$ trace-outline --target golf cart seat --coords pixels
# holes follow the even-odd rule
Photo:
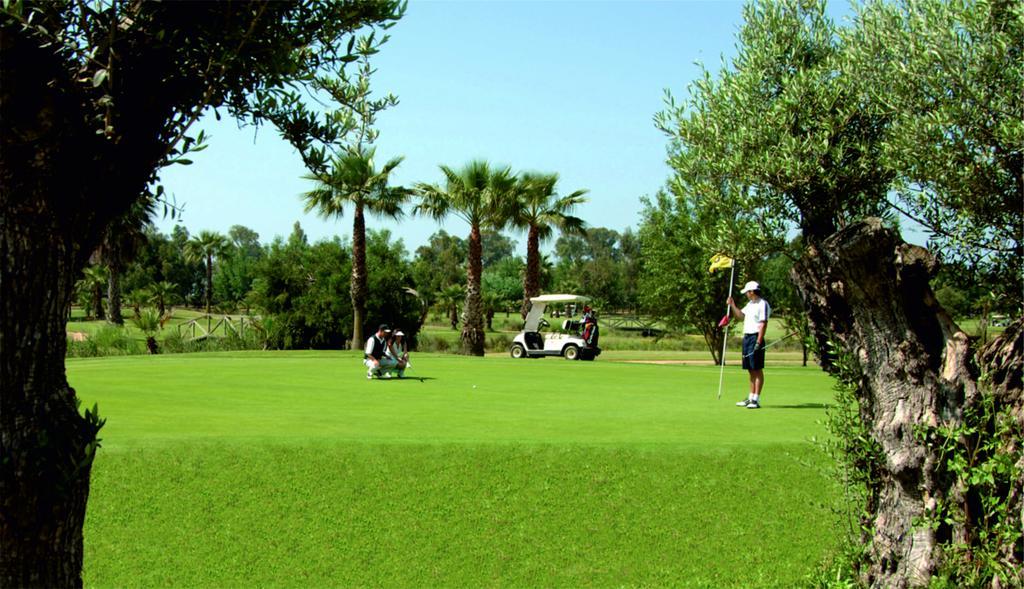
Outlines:
[[[544,343],[542,335],[537,332],[524,332],[524,339],[528,350],[540,350],[544,348]]]

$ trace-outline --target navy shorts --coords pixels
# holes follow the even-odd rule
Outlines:
[[[765,360],[765,351],[763,346],[757,347],[757,334],[745,334],[743,338],[742,347],[743,353],[742,364],[742,368],[748,370],[760,370],[764,368]]]

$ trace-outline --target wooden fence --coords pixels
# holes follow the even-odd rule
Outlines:
[[[236,317],[225,315],[214,315],[210,314],[201,316],[176,326],[178,335],[190,340],[204,339],[208,337],[223,337],[232,333],[240,337],[244,336],[247,331],[259,329],[256,318],[243,315]]]

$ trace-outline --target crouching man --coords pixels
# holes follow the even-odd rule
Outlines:
[[[391,331],[387,324],[381,324],[378,328],[377,332],[368,339],[364,350],[365,354],[364,364],[368,368],[367,375],[367,379],[371,379],[375,376],[379,377],[396,366],[395,360],[387,355],[388,347],[388,337]]]

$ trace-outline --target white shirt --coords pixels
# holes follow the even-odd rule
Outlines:
[[[758,334],[761,322],[768,322],[771,312],[771,308],[767,301],[762,298],[758,300],[749,302],[742,310],[744,317],[744,334]]]
[[[404,356],[405,352],[404,342],[400,343],[396,341],[392,345],[387,347],[386,354],[387,355],[395,359],[400,359]]]

